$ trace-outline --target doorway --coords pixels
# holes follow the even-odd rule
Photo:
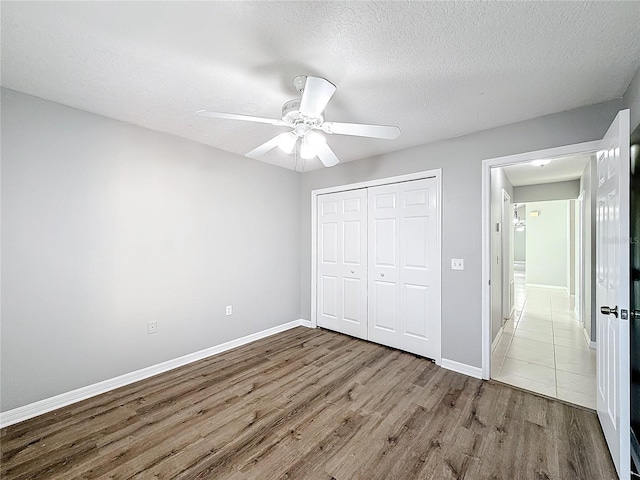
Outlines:
[[[516,298],[516,309],[503,328],[503,332],[492,353],[492,379],[596,410],[596,354],[585,337],[582,321],[575,309],[580,297],[576,273],[582,260],[579,256],[576,210],[576,199],[519,203],[513,211],[513,236],[519,251],[519,263],[513,266],[518,275],[514,275]],[[579,187],[575,181],[554,187]],[[519,195],[519,186],[514,186],[514,195]]]
[[[500,333],[505,336],[500,346],[503,360],[506,356],[506,351],[521,319],[526,320],[521,325],[521,336],[530,337],[526,340],[538,341],[542,339],[534,330],[545,330],[550,337],[549,345],[545,347],[551,358],[545,360],[551,369],[544,372],[550,375],[547,382],[552,387],[539,393],[557,397],[556,371],[555,366],[556,345],[552,341],[561,335],[561,330],[569,325],[561,325],[557,322],[557,327],[554,336],[553,317],[539,318],[551,314],[552,305],[555,306],[556,320],[573,320],[575,330],[565,332],[565,337],[570,337],[569,342],[579,341],[584,350],[583,357],[587,358],[587,362],[594,362],[590,358],[594,353],[588,350],[587,342],[577,321],[575,305],[570,301],[576,297],[575,289],[579,287],[580,282],[575,281],[578,275],[575,269],[570,273],[567,269],[565,286],[566,290],[560,291],[539,285],[527,285],[525,268],[526,262],[519,256],[517,264],[515,256],[509,262],[513,270],[514,285],[513,314],[504,325]],[[503,365],[491,363],[491,355],[498,346],[494,320],[488,321],[494,317],[495,291],[492,273],[495,269],[496,257],[492,253],[492,243],[496,230],[500,228],[493,219],[497,218],[490,207],[497,204],[491,200],[492,181],[495,177],[495,172],[502,167],[530,164],[536,160],[554,161],[566,157],[590,155],[597,150],[598,141],[522,154],[486,161],[483,170],[483,190],[484,194],[483,223],[483,273],[488,287],[483,293],[483,317],[485,318],[483,332],[483,376],[488,379],[498,374]],[[516,224],[521,232],[526,228],[525,221],[530,219],[531,212],[523,213],[524,202],[514,194],[512,189],[511,200],[520,211],[518,215],[512,210],[512,220],[509,224],[515,251]],[[574,201],[573,210],[565,203],[565,217],[573,216],[574,227],[581,224],[574,219],[578,210]],[[584,259],[591,253],[583,251],[574,237],[575,244],[571,247],[575,255],[581,254]],[[538,183],[559,182],[554,178],[548,178]],[[549,174],[553,169],[542,166],[540,170]],[[547,190],[552,190],[559,185],[548,184]],[[581,360],[574,360],[577,369],[581,367]],[[585,296],[577,294],[579,301],[586,301]],[[527,356],[528,360],[532,360],[530,347]],[[577,200],[581,192],[577,191],[573,199]],[[574,291],[568,293],[570,282]],[[514,345],[514,347],[523,347],[523,345]],[[591,213],[584,211],[584,216]],[[522,317],[523,312],[529,316]],[[505,224],[503,217],[500,223]],[[507,183],[507,191],[511,188]],[[592,401],[590,407],[595,408]],[[534,356],[541,353],[533,352]],[[524,333],[527,329],[530,333]]]
[[[591,262],[592,275],[583,275],[584,280],[591,278],[593,285],[582,293],[593,293],[588,304],[592,322],[597,325],[596,350],[596,396],[597,416],[618,474],[623,479],[630,478],[630,369],[629,328],[630,290],[629,228],[630,208],[629,183],[630,179],[629,156],[629,110],[620,110],[602,140],[485,160],[482,168],[483,194],[482,205],[483,251],[482,266],[484,287],[483,294],[483,378],[490,379],[492,367],[491,352],[491,233],[494,226],[491,216],[491,176],[493,168],[528,163],[541,159],[547,161],[560,157],[596,152],[595,170],[591,170],[592,185],[591,198],[585,205],[591,205],[592,214],[583,216],[591,219],[598,234],[590,239],[595,251],[584,254]]]

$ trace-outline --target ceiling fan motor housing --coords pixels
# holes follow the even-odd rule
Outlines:
[[[300,123],[305,123],[312,127],[316,127],[322,124],[324,120],[323,115],[321,115],[315,118],[304,117],[299,111],[301,100],[299,99],[294,99],[286,102],[282,108],[282,119],[291,126],[295,126]]]

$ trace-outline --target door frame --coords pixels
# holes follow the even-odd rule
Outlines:
[[[398,183],[435,177],[437,186],[436,196],[438,205],[436,209],[437,219],[437,238],[436,245],[438,257],[440,261],[439,283],[442,292],[442,249],[441,245],[442,239],[442,168],[361,182],[334,186],[312,190],[311,195],[311,307],[311,328],[317,328],[317,257],[318,253],[317,238],[317,221],[318,195]],[[437,358],[434,359],[437,365],[442,365],[441,327]],[[442,314],[440,308],[440,324],[442,321]]]
[[[490,285],[491,271],[491,168],[530,162],[537,159],[568,156],[595,152],[599,149],[600,141],[593,141],[556,147],[487,159],[482,161],[482,297],[482,378],[487,380],[491,379],[491,289]]]
[[[513,213],[511,197],[503,187],[502,192],[501,217],[500,253],[502,264],[501,286],[502,300],[502,306],[501,311],[502,313],[501,326],[511,317],[513,311],[513,307],[511,295],[511,288],[512,254],[511,256],[512,249]],[[508,204],[508,209],[505,205]]]
[[[585,307],[584,303],[586,298],[584,273],[585,275],[585,262],[584,253],[585,249],[584,226],[584,202],[585,190],[581,190],[576,202],[578,214],[576,220],[576,233],[578,246],[577,257],[578,261],[576,266],[577,274],[577,281],[575,287],[575,307],[578,318],[583,331],[585,326]]]

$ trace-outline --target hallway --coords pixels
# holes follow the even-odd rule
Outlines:
[[[515,270],[516,291],[515,296],[515,312],[512,318],[505,323],[502,335],[492,352],[491,377],[495,380],[593,409],[596,409],[596,351],[588,347],[583,331],[574,312],[574,302],[564,289],[529,287],[524,284],[524,272]]]

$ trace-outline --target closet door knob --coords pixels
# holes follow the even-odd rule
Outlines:
[[[351,274],[354,274],[354,270],[351,270]]]
[[[381,277],[384,277],[384,273],[381,273]]]

